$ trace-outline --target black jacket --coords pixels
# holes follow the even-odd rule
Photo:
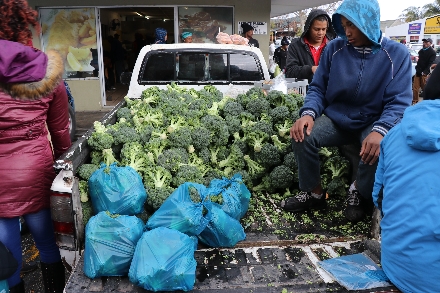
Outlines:
[[[282,70],[286,67],[287,55],[287,50],[283,50],[282,47],[283,46],[281,46],[277,48],[274,53],[274,61],[277,63],[281,70]]]
[[[259,43],[256,39],[252,38],[249,40],[249,46],[259,48]]]
[[[416,65],[415,70],[416,68],[416,76],[421,76],[422,71],[427,76],[430,72],[430,66],[434,63],[436,56],[436,52],[431,46],[426,49],[422,49],[418,51],[419,58]]]
[[[326,17],[329,24],[326,36],[328,42],[333,39],[336,35],[331,24],[331,20],[327,13],[323,10],[318,9],[312,10],[308,16],[304,27],[304,31],[300,38],[297,38],[293,40],[288,49],[287,58],[286,70],[285,75],[290,78],[307,79],[310,83],[313,77],[312,66],[315,66],[314,60],[309,48],[304,39],[312,23],[315,18],[322,15]]]

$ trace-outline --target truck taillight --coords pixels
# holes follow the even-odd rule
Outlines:
[[[67,234],[74,234],[74,224],[72,223],[68,223],[58,222],[54,221],[53,224],[54,224],[54,228],[56,233]]]
[[[74,229],[72,209],[72,205],[71,198],[70,194],[66,193],[55,192],[51,192],[50,200],[52,216],[54,227],[56,233],[67,234],[74,235]]]

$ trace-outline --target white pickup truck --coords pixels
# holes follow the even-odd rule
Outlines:
[[[196,280],[193,293],[215,292],[231,292],[239,293],[258,292],[273,293],[286,292],[317,292],[328,291],[349,292],[334,282],[330,276],[317,266],[318,261],[342,255],[364,252],[369,254],[375,262],[379,262],[380,252],[380,244],[376,241],[354,237],[346,238],[340,236],[326,239],[326,242],[308,244],[294,239],[295,235],[303,235],[302,239],[320,239],[318,234],[309,234],[309,224],[305,220],[276,223],[266,214],[269,209],[281,213],[273,201],[264,201],[270,206],[262,205],[264,199],[256,199],[257,203],[255,209],[260,211],[259,218],[252,218],[251,230],[246,232],[246,239],[232,248],[199,248],[194,255],[197,262]],[[268,89],[269,75],[265,61],[259,49],[245,46],[204,44],[174,44],[145,46],[139,54],[133,73],[124,74],[124,78],[129,85],[128,98],[135,99],[141,97],[142,91],[154,85],[165,89],[172,81],[181,86],[199,89],[206,85],[214,85],[225,95],[235,96],[257,85]],[[132,284],[126,276],[89,279],[83,272],[84,260],[82,254],[84,247],[84,234],[83,213],[76,174],[77,169],[81,164],[89,162],[91,149],[88,145],[88,140],[94,129],[90,129],[79,139],[56,162],[54,166],[59,172],[52,185],[51,207],[57,242],[68,267],[72,265],[73,269],[64,291],[68,293],[111,292],[122,292],[135,293],[147,291]],[[125,99],[100,120],[104,125],[116,123],[116,112],[126,105]],[[305,95],[304,81],[288,82],[297,86],[300,94]]]

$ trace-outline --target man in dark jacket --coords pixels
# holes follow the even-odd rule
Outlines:
[[[432,46],[432,39],[430,38],[422,39],[423,43],[423,48],[418,52],[419,58],[415,67],[416,71],[413,82],[413,88],[412,86],[413,94],[413,99],[412,104],[416,104],[419,100],[419,90],[421,89],[423,90],[425,86],[427,77],[429,75],[431,66],[434,62],[436,57],[436,53]]]
[[[243,22],[241,25],[241,26],[243,30],[243,37],[247,38],[249,42],[249,46],[259,48],[259,42],[255,39],[253,37],[253,33],[254,29],[250,24]]]
[[[285,75],[290,78],[307,79],[310,83],[318,66],[321,54],[328,42],[334,38],[335,33],[331,24],[331,20],[328,14],[324,10],[316,9],[310,12],[308,16],[304,27],[304,31],[300,38],[293,40],[289,47],[287,54],[287,62]]]
[[[284,36],[282,40],[281,41],[281,46],[276,49],[274,55],[274,59],[275,61],[278,65],[283,72],[286,66],[287,56],[287,52],[289,44],[289,42],[285,36]]]

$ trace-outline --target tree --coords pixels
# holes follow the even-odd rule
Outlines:
[[[420,7],[411,6],[402,11],[402,14],[399,16],[404,19],[405,22],[409,22],[417,20],[423,18],[423,12]]]
[[[424,13],[423,12],[423,17],[428,17],[440,14],[440,0],[437,0],[433,3],[424,5],[423,7]]]

